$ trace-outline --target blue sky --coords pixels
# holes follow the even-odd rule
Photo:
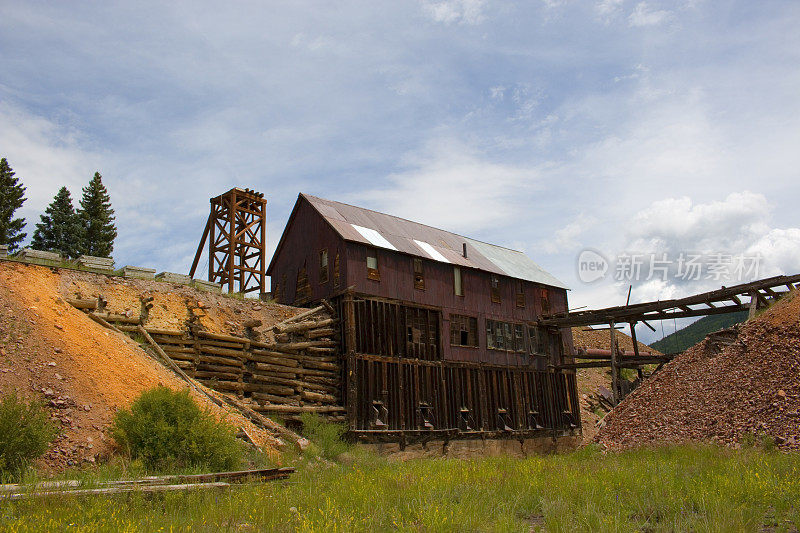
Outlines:
[[[800,271],[800,226],[796,214],[800,175],[800,4],[796,2],[665,2],[632,0],[497,2],[486,0],[423,1],[417,2],[146,3],[4,2],[0,3],[0,151],[28,187],[28,233],[61,184],[77,194],[96,169],[103,174],[118,215],[117,264],[134,264],[181,272],[187,271],[208,211],[208,198],[237,185],[263,191],[269,201],[269,247],[272,252],[299,191],[380,210],[523,251],[572,287],[572,305],[615,305],[623,302],[628,285],[610,280],[584,285],[576,275],[576,257],[587,246],[611,258],[626,250],[675,254],[684,250],[762,254],[762,275]],[[689,283],[650,281],[635,283],[632,300],[663,298],[720,285],[715,279]]]

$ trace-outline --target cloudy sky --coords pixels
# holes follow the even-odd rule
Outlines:
[[[24,211],[30,230],[61,184],[76,194],[97,169],[103,174],[118,215],[117,265],[133,264],[186,273],[207,215],[208,199],[236,185],[261,190],[269,200],[269,250],[273,250],[299,191],[373,208],[523,251],[570,286],[572,306],[623,304],[629,281],[613,279],[615,258],[625,253],[667,253],[672,261],[682,252],[759,255],[760,276],[800,271],[800,31],[800,3],[793,1],[558,1],[425,0],[402,2],[134,2],[0,2],[0,151],[29,189]],[[632,301],[689,293],[721,285],[718,279],[683,280],[671,278],[633,281]],[[578,278],[577,256],[585,247],[595,249],[611,262],[607,278],[588,285]]]

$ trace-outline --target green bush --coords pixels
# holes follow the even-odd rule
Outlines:
[[[143,393],[135,400],[129,409],[118,411],[113,424],[112,433],[117,443],[135,460],[140,459],[148,469],[165,470],[184,468],[199,468],[217,470],[239,468],[242,460],[242,444],[235,439],[235,428],[229,424],[217,421],[210,412],[201,410],[190,397],[188,391],[178,392],[161,386]]]
[[[28,402],[19,398],[15,392],[0,399],[0,473],[4,477],[18,478],[29,462],[41,456],[46,450],[56,433],[55,427],[49,419],[47,413],[39,403],[35,401]]]
[[[349,445],[341,439],[346,431],[345,425],[327,422],[316,413],[303,413],[301,416],[301,421],[303,425],[303,433],[312,443],[323,457],[330,459],[335,459],[341,454],[349,450]]]

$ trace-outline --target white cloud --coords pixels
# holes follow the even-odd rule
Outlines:
[[[581,213],[577,218],[561,228],[555,231],[552,239],[546,239],[541,242],[541,249],[550,254],[566,252],[575,252],[583,243],[581,237],[586,231],[595,225],[597,221],[596,217]]]
[[[635,27],[657,26],[671,19],[673,14],[666,10],[653,9],[647,2],[643,1],[637,4],[632,12],[629,16],[628,21],[630,26]]]
[[[433,20],[447,25],[455,23],[467,25],[475,25],[481,23],[484,17],[483,12],[485,4],[485,0],[446,0],[442,1],[423,1],[423,11]]]
[[[741,193],[732,193],[723,200],[706,203],[694,204],[689,197],[672,198],[654,202],[650,207],[637,213],[630,224],[630,238],[628,247],[632,250],[677,252],[697,251],[712,252],[723,251],[741,253],[752,243],[769,231],[768,221],[770,207],[764,195],[746,191]]]
[[[411,154],[406,158],[407,170],[391,174],[384,185],[350,195],[352,202],[433,226],[461,233],[468,233],[504,224],[524,215],[528,195],[539,187],[536,170],[530,168],[492,162],[477,150],[457,141],[448,139],[432,141],[420,152]]]
[[[27,188],[26,195],[27,200],[22,209],[22,213],[27,219],[27,233],[31,236],[39,215],[51,201],[61,186],[68,186],[75,202],[80,194],[80,187],[86,184],[96,170],[100,170],[101,156],[83,147],[79,134],[70,127],[30,113],[7,102],[0,102],[0,124],[5,124],[0,130],[0,145],[6,158],[18,177]]]
[[[601,0],[595,4],[595,11],[600,18],[606,22],[608,22],[615,16],[622,11],[624,0]]]
[[[772,229],[751,245],[747,250],[746,254],[759,254],[763,260],[761,273],[763,277],[782,274],[793,274],[800,273],[800,228],[789,228],[787,229]]]

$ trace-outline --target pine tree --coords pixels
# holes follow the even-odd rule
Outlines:
[[[19,182],[19,178],[15,178],[15,173],[8,164],[7,159],[3,157],[0,161],[0,244],[8,245],[10,251],[15,251],[20,243],[28,234],[20,232],[26,224],[24,218],[13,218],[14,213],[25,201],[24,195],[25,187]]]
[[[114,211],[111,207],[110,197],[106,188],[102,182],[102,176],[97,171],[88,186],[82,189],[83,194],[78,212],[84,228],[84,238],[82,252],[87,255],[101,257],[111,257],[117,232],[114,222]]]
[[[59,252],[65,257],[74,258],[80,255],[83,238],[83,228],[79,217],[74,209],[70,192],[66,187],[62,187],[55,196],[53,201],[47,208],[45,214],[40,216],[41,222],[37,224],[30,247],[39,250]]]

